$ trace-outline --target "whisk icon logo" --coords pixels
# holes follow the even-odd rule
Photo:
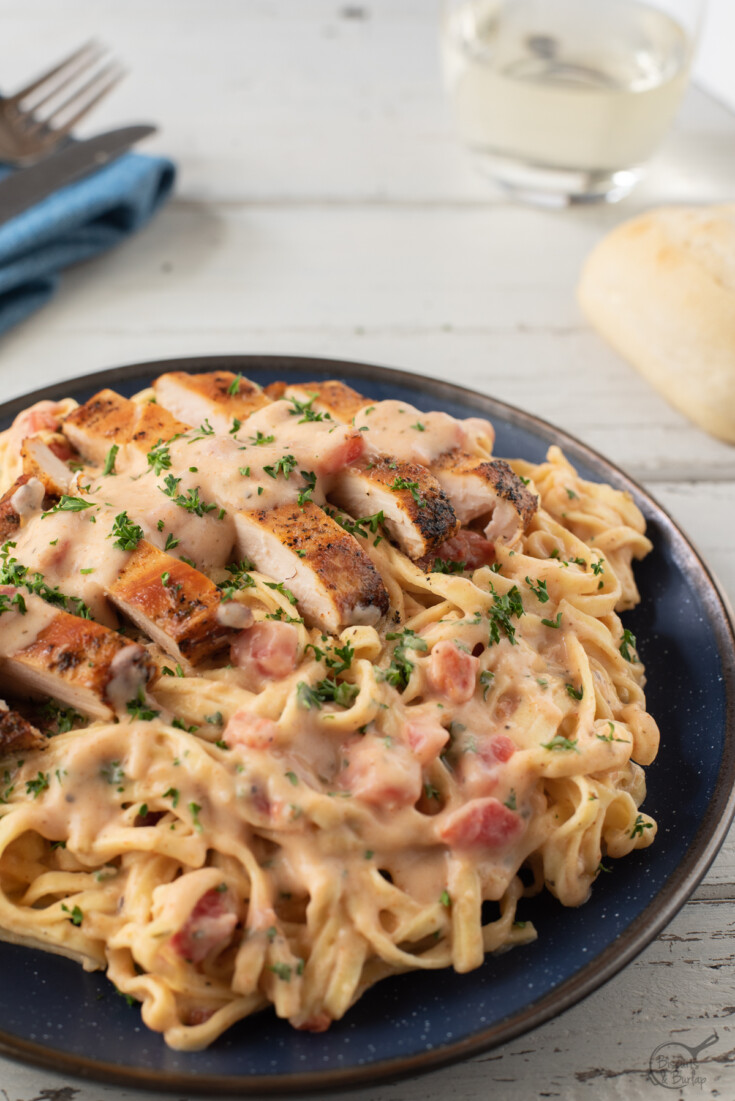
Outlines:
[[[685,1085],[702,1087],[705,1081],[697,1062],[700,1052],[717,1042],[720,1037],[714,1032],[696,1047],[691,1047],[679,1041],[668,1041],[655,1048],[651,1055],[649,1063],[649,1078],[655,1084],[671,1089],[680,1089]]]

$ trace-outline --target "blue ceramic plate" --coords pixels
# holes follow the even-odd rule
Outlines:
[[[164,370],[232,369],[258,381],[342,378],[372,397],[408,400],[423,410],[443,409],[457,416],[484,415],[497,427],[496,453],[539,461],[551,443],[560,444],[585,477],[629,490],[646,517],[655,550],[636,570],[643,601],[625,622],[637,634],[648,675],[647,702],[663,733],[659,759],[647,770],[648,794],[644,807],[661,825],[655,846],[624,858],[596,882],[589,902],[577,909],[564,909],[546,894],[522,904],[519,917],[533,919],[540,933],[537,942],[492,959],[470,974],[416,972],[384,981],[367,993],[342,1021],[323,1034],[299,1033],[267,1011],[239,1023],[204,1053],[187,1054],[171,1051],[141,1024],[139,1011],[117,995],[103,976],[86,974],[69,960],[0,943],[0,1051],[38,1065],[126,1085],[194,1093],[290,1093],[362,1085],[423,1071],[487,1050],[555,1016],[605,982],[639,953],[672,918],[704,875],[725,836],[735,808],[735,640],[726,608],[708,571],[682,533],[656,503],[621,472],[579,442],[526,413],[452,385],[370,365],[294,357],[243,356],[203,358],[126,366],[51,387],[0,407],[1,427],[32,401],[72,394],[82,402],[105,385],[130,395]]]

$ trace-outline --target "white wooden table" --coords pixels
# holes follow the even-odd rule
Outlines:
[[[510,206],[474,173],[454,139],[438,76],[435,7],[425,0],[174,0],[110,2],[26,0],[3,10],[0,58],[5,88],[95,30],[123,56],[133,73],[94,120],[93,128],[153,118],[163,132],[150,146],[173,156],[181,170],[176,198],[149,229],[114,253],[70,272],[53,304],[0,342],[0,369],[5,397],[99,367],[170,355],[222,352],[283,352],[360,359],[457,381],[519,405],[578,435],[645,484],[698,544],[730,596],[735,599],[735,450],[708,438],[678,415],[592,333],[579,313],[574,293],[581,262],[600,234],[641,208],[661,202],[731,200],[735,178],[735,116],[695,89],[636,195],[619,207],[549,213]],[[627,969],[577,1008],[496,1052],[417,1080],[353,1094],[360,1099],[508,1098],[556,1097],[570,1099],[735,1097],[735,840],[732,836],[703,883],[669,928]],[[79,1081],[0,1060],[0,1097],[7,1101],[113,1101],[154,1096]],[[719,1039],[701,1056],[697,1081],[668,1092],[646,1079],[653,1048],[673,1037],[695,1047],[715,1029]]]

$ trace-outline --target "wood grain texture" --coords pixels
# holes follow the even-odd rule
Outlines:
[[[94,31],[123,57],[132,74],[82,133],[152,117],[162,130],[149,147],[175,157],[180,173],[176,198],[148,228],[116,251],[69,272],[51,306],[0,341],[0,365],[4,396],[114,364],[167,356],[231,352],[293,353],[359,359],[453,380],[518,405],[574,433],[640,479],[692,537],[731,598],[735,600],[735,449],[707,437],[673,409],[592,333],[577,308],[574,293],[582,260],[604,231],[651,205],[668,201],[706,202],[731,198],[735,169],[735,117],[693,88],[643,184],[623,206],[553,212],[513,207],[475,171],[454,136],[438,73],[435,6],[423,0],[257,0],[97,2],[92,29],[87,0],[26,0],[3,11],[2,86],[9,89]],[[359,1101],[417,1101],[555,1098],[604,1101],[735,1096],[735,837],[732,833],[706,878],[679,916],[633,964],[581,1005],[501,1050],[413,1081],[351,1093]],[[1,1101],[150,1101],[159,1094],[87,1084],[0,1059]],[[651,1053],[673,1039],[695,1048],[716,1031],[718,1039],[698,1056],[696,1080],[669,1091],[649,1078]]]

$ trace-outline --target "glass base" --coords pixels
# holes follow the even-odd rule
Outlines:
[[[496,181],[512,197],[522,202],[547,207],[560,208],[575,204],[602,202],[615,203],[626,197],[643,175],[643,169],[639,167],[616,171],[555,168],[516,160],[484,151],[473,151],[474,160],[481,172]]]

